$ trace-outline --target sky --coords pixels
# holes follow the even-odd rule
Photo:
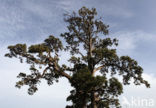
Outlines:
[[[98,16],[101,17],[104,23],[109,25],[109,37],[115,37],[119,39],[118,54],[121,55],[128,55],[137,60],[139,64],[143,67],[144,71],[143,77],[148,80],[151,85],[150,90],[143,86],[137,86],[132,85],[124,87],[124,92],[121,98],[121,103],[126,99],[130,104],[128,108],[156,108],[156,97],[155,93],[156,87],[156,71],[155,73],[156,59],[155,55],[156,53],[156,20],[156,11],[155,0],[80,0],[15,0],[0,0],[0,61],[1,65],[0,72],[0,108],[45,108],[63,108],[67,105],[66,98],[68,96],[71,89],[70,85],[66,79],[61,79],[60,82],[49,87],[44,80],[39,86],[39,91],[32,96],[27,94],[27,87],[23,87],[23,88],[19,90],[14,87],[15,83],[18,79],[16,77],[20,71],[28,71],[28,66],[25,64],[21,64],[15,59],[4,58],[4,54],[8,51],[6,46],[18,43],[22,43],[33,44],[41,42],[50,35],[54,35],[58,37],[62,33],[66,31],[66,24],[63,20],[63,13],[70,13],[79,9],[83,6],[85,6],[88,8],[97,8]],[[144,100],[148,101],[146,105],[141,106],[138,102]],[[63,54],[63,58],[67,58],[68,54]],[[154,101],[151,106],[150,101]],[[66,63],[65,60],[62,60],[63,63]],[[134,105],[134,100],[137,101]]]

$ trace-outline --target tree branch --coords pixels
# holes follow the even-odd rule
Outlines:
[[[96,68],[93,70],[93,74],[95,74],[95,72],[102,69],[105,65],[101,65],[103,66],[100,66]]]
[[[41,76],[42,78],[46,72],[49,68],[50,67],[46,67],[43,72]]]
[[[71,76],[61,70],[56,63],[57,62],[54,62],[54,66],[55,70],[61,74],[61,75],[65,77],[69,80],[71,79]]]
[[[77,53],[81,55],[82,58],[86,58],[85,57],[78,49],[78,52]],[[75,50],[73,49],[75,48],[71,47],[72,50]]]
[[[78,31],[74,29],[74,31],[77,35],[76,36],[78,39],[86,44],[88,44],[88,43],[84,38],[83,40],[79,34],[80,32],[80,28],[79,30],[79,31]]]

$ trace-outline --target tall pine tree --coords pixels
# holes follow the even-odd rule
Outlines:
[[[66,45],[62,45],[60,39],[52,35],[45,39],[43,43],[32,45],[28,47],[26,44],[19,44],[13,45],[8,47],[9,51],[5,56],[12,58],[13,57],[20,59],[20,62],[26,61],[26,63],[30,65],[31,74],[19,73],[18,77],[21,80],[16,83],[16,87],[20,88],[24,85],[29,85],[28,94],[32,95],[32,94],[38,90],[37,85],[40,83],[41,79],[45,79],[48,85],[52,85],[54,81],[58,81],[62,77],[68,78],[69,82],[74,89],[70,91],[71,94],[67,97],[67,101],[71,101],[72,105],[65,106],[68,108],[99,108],[120,107],[118,96],[123,93],[123,85],[129,85],[131,79],[133,80],[135,85],[145,84],[146,87],[150,87],[149,83],[142,78],[143,69],[138,65],[137,61],[136,61],[128,56],[118,56],[115,48],[118,44],[118,40],[114,38],[114,40],[107,36],[109,26],[104,24],[101,19],[97,19],[97,13],[95,8],[90,9],[83,7],[76,13],[74,12],[70,15],[65,15],[64,19],[67,24],[68,31],[59,35],[66,41]],[[59,58],[59,51],[63,51],[70,52],[71,58],[67,62],[73,63],[73,67],[70,67],[64,64],[62,65],[59,64],[59,60],[64,58]],[[120,82],[118,79],[120,76],[122,79]]]

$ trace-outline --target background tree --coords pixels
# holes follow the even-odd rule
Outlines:
[[[47,38],[43,43],[38,44],[29,46],[28,48],[26,44],[18,44],[8,47],[9,51],[11,51],[4,56],[11,57],[19,58],[21,63],[25,60],[30,67],[31,74],[27,75],[27,74],[23,72],[19,73],[18,77],[21,80],[16,83],[16,87],[20,88],[24,85],[29,85],[28,94],[31,95],[38,90],[36,86],[40,83],[41,79],[45,79],[48,85],[52,85],[54,81],[58,81],[62,77],[67,78],[74,89],[70,91],[71,95],[67,97],[67,101],[72,101],[72,105],[65,106],[68,108],[99,108],[120,107],[118,96],[123,93],[123,85],[129,85],[131,79],[133,80],[135,85],[145,84],[147,88],[151,86],[142,77],[143,70],[134,59],[132,59],[128,56],[123,56],[119,57],[114,46],[118,46],[118,40],[107,37],[108,31],[109,26],[104,24],[101,19],[96,19],[97,13],[95,8],[90,9],[83,7],[78,11],[78,15],[74,12],[70,15],[65,15],[65,20],[68,24],[68,31],[60,35],[62,36],[68,45],[63,45],[59,38],[52,35]],[[72,63],[74,67],[70,67],[64,64],[60,66],[59,61],[61,59],[58,55],[59,51],[69,51],[72,57],[67,61]],[[117,80],[121,76],[122,81]],[[99,72],[99,75],[95,74]]]

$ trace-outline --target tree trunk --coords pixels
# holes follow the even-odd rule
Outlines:
[[[81,108],[87,108],[87,106],[85,105]]]
[[[94,70],[94,64],[93,64],[92,51],[93,49],[92,48],[94,48],[92,47],[92,36],[91,35],[90,29],[88,30],[89,31],[89,51],[88,51],[88,66],[93,77],[94,77],[94,73],[93,70]],[[94,91],[91,92],[91,108],[97,108],[96,102],[95,102],[95,92]],[[90,28],[90,27],[89,27]]]
[[[95,93],[93,91],[91,94],[91,108],[97,108],[97,106],[95,100]]]

